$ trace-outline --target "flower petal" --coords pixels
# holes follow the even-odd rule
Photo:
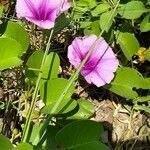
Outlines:
[[[101,69],[113,72],[115,72],[118,67],[119,63],[117,59],[116,58],[114,59],[106,59],[108,60],[104,59],[106,60],[101,60],[97,66],[99,69],[100,71]]]
[[[97,39],[97,36],[93,34],[93,35],[83,37],[82,40],[84,48],[85,50],[86,48],[87,52],[92,48],[92,46]]]
[[[68,0],[61,0],[60,9],[60,13],[61,13],[69,9],[70,8],[70,4],[66,1]]]
[[[85,76],[84,77],[86,81],[90,84],[92,83],[96,85],[98,87],[105,85],[106,83],[101,77],[99,73],[98,72],[94,70],[95,71],[93,71],[87,75]],[[82,74],[82,73],[81,72],[81,74]]]
[[[81,62],[80,53],[77,52],[79,51],[76,51],[74,47],[72,46],[74,45],[70,45],[68,48],[68,57],[71,64],[76,68],[78,68],[78,66],[79,66]]]
[[[109,84],[112,80],[114,77],[114,72],[110,71],[112,70],[106,69],[104,67],[104,69],[97,67],[95,70],[99,75],[101,78],[105,83],[106,85],[106,83]]]
[[[68,4],[67,0],[33,0],[17,0],[16,7],[17,17],[19,18],[23,17],[39,26],[39,27],[47,29],[49,29],[53,27],[58,13],[61,13],[66,10],[70,7],[69,2]],[[59,12],[60,11],[62,12]]]
[[[75,38],[75,39],[69,47],[68,50],[68,57],[71,64],[72,64],[77,68],[86,56],[89,51],[92,47],[95,41],[96,41],[96,43],[93,51],[87,62],[86,62],[81,70],[81,73],[84,77],[86,81],[90,84],[92,83],[99,87],[111,82],[114,77],[114,72],[117,70],[119,63],[114,53],[111,48],[103,38],[96,39],[98,38],[94,35],[90,35],[92,36],[87,36],[82,38],[80,37]]]
[[[80,64],[81,62],[85,57],[88,52],[92,46],[92,45],[97,38],[95,35],[90,35],[92,36],[87,36],[83,38],[82,37],[78,37],[74,39],[72,43],[68,48],[68,57],[71,64],[73,64],[76,69]]]
[[[16,4],[16,8],[17,16],[18,18],[23,17],[34,17],[34,12],[36,8],[35,9],[35,5],[33,5],[33,3],[29,0],[17,0]]]

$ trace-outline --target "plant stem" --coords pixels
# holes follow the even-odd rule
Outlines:
[[[112,18],[114,14],[115,13],[120,1],[121,0],[118,0],[118,2],[113,11],[110,17],[106,23],[106,24],[100,34],[97,39],[93,44],[91,49],[88,53],[84,59],[81,63],[79,67],[75,73],[73,74],[69,80],[68,84],[67,84],[62,93],[59,97],[55,104],[50,113],[53,114],[57,109],[62,100],[66,94],[68,90],[75,80],[80,72],[82,68],[92,53],[96,45],[98,40],[102,35],[105,31],[106,28],[108,24]]]
[[[42,74],[44,67],[47,55],[48,55],[51,43],[51,40],[53,33],[54,30],[52,29],[50,33],[50,34],[46,48],[42,61],[41,66],[40,68],[41,72],[39,72],[38,77],[36,81],[36,84],[35,89],[33,93],[32,99],[31,106],[27,115],[25,126],[23,132],[22,140],[20,141],[25,142],[27,141],[28,131],[29,133],[29,128],[31,123],[32,115],[35,105],[37,96],[39,91],[41,78],[42,78]]]
[[[59,106],[63,99],[70,87],[76,79],[82,68],[90,56],[94,49],[96,45],[98,40],[102,35],[104,33],[107,26],[114,15],[114,13],[115,13],[118,6],[120,2],[120,0],[118,0],[118,2],[113,10],[113,11],[110,17],[106,23],[103,29],[97,39],[93,44],[91,49],[88,53],[84,59],[81,63],[78,69],[77,70],[70,78],[67,85],[66,86],[57,100],[55,104],[51,110],[50,113],[47,118],[43,124],[42,129],[41,127],[40,133],[44,134],[44,132],[49,123],[52,118],[52,114],[54,114]],[[41,138],[43,137],[42,135]]]

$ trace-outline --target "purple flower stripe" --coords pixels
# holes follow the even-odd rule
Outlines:
[[[68,9],[69,9],[70,6],[67,0],[63,0],[63,2],[60,6],[60,2],[62,1],[54,0],[17,0],[16,7],[17,17],[20,18],[26,18],[27,20],[32,22],[38,26],[45,29],[49,29],[55,26],[55,21],[58,15],[57,16],[58,11],[60,11],[59,15]]]

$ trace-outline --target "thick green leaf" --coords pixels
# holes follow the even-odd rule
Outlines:
[[[99,16],[100,14],[105,12],[109,10],[110,6],[108,3],[103,3],[101,4],[100,4],[93,10],[91,12],[93,16]]]
[[[77,121],[65,126],[64,128],[59,131],[56,135],[56,140],[58,144],[59,145],[66,149],[72,150],[77,148],[84,149],[86,149],[88,144],[93,142],[93,144],[97,143],[99,140],[102,133],[104,132],[103,127],[102,125],[96,122],[89,120],[83,120],[81,121]],[[99,150],[99,147],[97,146],[94,147],[94,145],[89,147],[96,148],[91,150]],[[78,148],[76,147],[78,146]],[[87,150],[89,150],[88,148]]]
[[[2,135],[0,135],[0,150],[13,150],[13,146],[9,139],[6,137]]]
[[[27,143],[22,143],[18,145],[15,149],[16,150],[33,150],[33,146]]]
[[[26,71],[26,77],[30,78],[34,78],[38,76],[39,71],[43,56],[44,56],[44,51],[40,50],[36,51],[29,57],[29,58],[26,65],[27,65],[28,69]],[[37,69],[37,71],[34,71],[34,69]]]
[[[90,101],[82,99],[78,99],[80,100],[77,100],[79,107],[78,111],[77,112],[77,113],[70,117],[68,118],[75,119],[87,119],[94,114],[94,107],[92,103]]]
[[[50,54],[46,56],[46,58],[45,65],[43,70],[42,79],[47,80],[54,78],[57,78],[59,69],[60,62],[59,57],[57,54],[58,53],[51,52]],[[27,71],[27,76],[31,78],[33,78],[37,76],[39,72],[38,71],[40,71],[40,65],[41,65],[44,54],[45,53],[41,50],[37,50],[39,51],[34,52],[30,57],[27,62],[27,64],[28,68],[32,69]],[[32,71],[35,69],[37,69],[37,71]]]
[[[148,11],[145,7],[143,3],[140,1],[130,1],[132,2],[128,2],[128,3],[121,6],[122,7],[118,9],[118,13],[124,18],[129,19],[136,19],[140,17],[143,13]]]
[[[8,68],[17,66],[21,65],[22,62],[20,58],[17,57],[19,56],[21,51],[22,51],[22,49],[19,43],[16,41],[12,39],[4,37],[1,37],[0,40],[0,57],[1,55],[0,62],[0,70],[3,70]]]
[[[130,99],[134,99],[138,97],[138,93],[134,90],[134,88],[137,89],[141,88],[144,89],[149,89],[150,87],[150,86],[146,79],[144,79],[142,75],[136,70],[132,68],[125,67],[121,67],[121,69],[120,67],[116,73],[116,77],[115,78],[109,87],[109,91],[110,90],[115,93],[123,97]]]
[[[62,92],[65,86],[67,85],[68,81],[68,80],[61,78],[57,78],[59,79],[55,79],[49,80],[42,85],[40,90],[40,94],[45,104],[52,104],[53,102],[57,102],[56,101]],[[67,93],[64,98],[66,99],[70,99],[72,94],[73,94],[74,90],[74,88],[72,85],[71,87]]]
[[[68,81],[68,80],[61,78],[56,79],[48,80],[47,82],[43,83],[43,84],[40,89],[40,94],[42,99],[46,105],[46,107],[42,109],[44,110],[42,112],[50,113],[50,111],[53,106],[56,102],[66,85],[67,85]],[[72,85],[66,94],[63,100],[59,106],[55,113],[61,112],[60,111],[65,113],[69,111],[70,111],[76,107],[77,103],[73,100],[72,101],[71,97],[74,91],[74,86]],[[62,108],[65,107],[66,109],[66,112],[65,109],[63,111]]]
[[[139,43],[135,36],[133,34],[129,33],[125,32],[127,33],[119,33],[119,35],[117,41],[119,44],[124,54],[128,60],[132,60],[132,56],[137,52],[140,47]]]
[[[94,142],[90,142],[86,144],[82,144],[75,147],[68,149],[71,150],[109,150],[109,148],[104,144],[99,141],[92,141]]]
[[[66,114],[71,113],[72,114],[74,109],[78,106],[78,102],[77,104],[76,100],[72,99],[64,99],[60,104],[58,108],[55,113],[55,114],[59,114],[68,115]],[[53,104],[48,104],[41,109],[41,113],[48,114],[50,114],[51,109],[52,109],[56,102],[51,103]]]
[[[41,129],[43,124],[42,124],[37,123],[33,125],[32,130],[30,133],[30,137],[29,142],[33,144],[32,145],[36,146],[38,143],[38,147],[36,147],[36,150],[40,150],[42,149],[46,150],[53,149],[51,150],[56,149],[57,144],[56,146],[55,136],[56,134],[59,130],[59,128],[55,126],[51,126],[49,125],[46,130],[45,133],[46,133],[42,139],[40,143],[41,135]]]
[[[16,22],[8,21],[6,29],[3,35],[3,36],[11,38],[15,40],[19,43],[20,43],[20,44],[22,48],[21,55],[28,49],[29,45],[29,36],[25,29],[20,25],[19,26],[18,22]]]
[[[148,14],[143,20],[140,25],[140,31],[142,32],[146,32],[150,31],[150,14]]]
[[[108,32],[113,23],[113,21],[115,17],[117,14],[118,13],[114,13],[114,14],[111,18],[111,19],[110,18],[110,17],[112,14],[112,10],[107,12],[106,12],[101,15],[100,18],[99,22],[100,24],[101,29],[104,29],[105,27],[105,31]],[[108,25],[107,23],[107,28],[106,25],[107,21],[108,23],[109,18],[110,20]]]
[[[41,123],[37,123],[33,125],[32,128],[32,130],[31,128],[29,134],[30,136],[29,141],[32,145],[36,146],[34,145],[37,145],[41,137],[40,131],[42,127],[43,124],[42,123],[40,124]]]

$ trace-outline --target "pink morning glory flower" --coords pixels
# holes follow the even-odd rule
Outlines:
[[[67,0],[17,0],[16,5],[16,10],[18,19],[19,18],[26,18],[27,20],[32,22],[38,26],[45,29],[49,29],[53,27],[54,27],[55,21],[57,17],[57,15],[63,12],[68,9],[69,9],[70,6]]]
[[[117,70],[119,63],[114,53],[111,48],[107,43],[102,37],[98,39],[96,35],[92,35],[88,36],[82,37],[77,37],[73,40],[72,44],[68,47],[68,57],[71,64],[76,68],[78,68],[82,61],[85,57],[89,51],[92,47],[93,43],[97,40],[96,46],[95,46],[93,51],[91,55],[83,67],[81,71],[81,73],[85,79],[89,84],[94,84],[98,87],[102,86],[111,82],[111,81],[114,77],[114,72]]]

